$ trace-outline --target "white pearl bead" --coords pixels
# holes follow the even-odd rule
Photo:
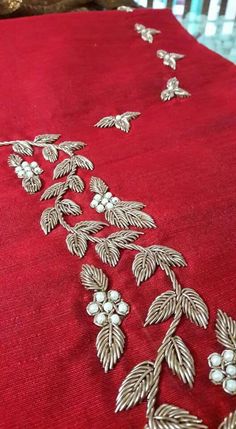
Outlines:
[[[34,168],[38,167],[38,163],[35,161],[34,161],[30,163],[30,165],[33,169]]]
[[[107,210],[109,210],[113,209],[114,205],[112,203],[108,202],[105,206],[106,211]]]
[[[121,118],[121,115],[116,115],[115,119],[118,120],[122,119]]]
[[[234,354],[233,350],[225,350],[222,354],[223,358],[225,362],[232,362],[234,358]]]
[[[107,319],[107,318],[106,314],[102,313],[97,314],[94,318],[94,323],[98,326],[102,326],[106,323]]]
[[[104,302],[105,298],[106,300],[106,293],[101,291],[102,292],[97,292],[95,293],[95,297],[96,301],[101,303]]]
[[[225,381],[223,386],[226,392],[232,394],[236,394],[236,380],[232,379],[229,379],[225,380]]]
[[[123,301],[121,301],[118,306],[118,310],[121,315],[125,315],[128,314],[129,310],[129,307],[127,303]]]
[[[226,371],[227,375],[232,376],[232,377],[236,376],[236,366],[231,364],[229,364],[228,366],[227,364]]]
[[[112,303],[108,301],[109,302],[106,302],[103,306],[104,310],[108,313],[112,310],[113,306],[113,304]]]
[[[223,381],[224,377],[224,375],[221,370],[217,369],[216,370],[212,370],[210,373],[210,377],[213,382],[217,384],[219,384]]]
[[[98,312],[99,308],[97,304],[92,302],[90,303],[89,303],[87,307],[87,311],[89,315],[94,315]]]
[[[119,316],[117,314],[113,314],[110,319],[112,324],[115,325],[119,325],[121,321]]]
[[[22,171],[22,170],[21,166],[17,166],[15,169],[15,172],[18,173]]]
[[[39,173],[40,175],[41,171],[40,167],[36,167],[35,169],[34,167],[34,173],[38,175]]]
[[[106,205],[108,203],[108,199],[106,198],[104,198],[101,200],[101,204]]]
[[[24,169],[26,167],[30,165],[29,164],[27,161],[23,161],[21,165]]]
[[[109,297],[110,300],[114,302],[118,301],[120,297],[120,293],[119,292],[114,290],[110,290],[108,293]]]
[[[104,197],[108,199],[110,199],[112,197],[112,193],[110,192],[106,192],[108,193],[105,193]]]
[[[96,211],[99,213],[101,213],[105,211],[105,207],[101,204],[100,204],[96,207]]]
[[[25,168],[24,166],[24,171],[31,171],[31,167],[30,166],[26,166]]]
[[[111,199],[112,203],[115,204],[120,201],[119,198],[115,197],[114,197],[112,198]]]
[[[28,178],[32,178],[33,176],[33,175],[32,171],[28,171],[28,169],[25,173],[26,177]]]
[[[17,177],[21,179],[24,178],[25,174],[25,173],[23,170],[17,173]]]
[[[100,194],[96,194],[94,197],[94,200],[99,201],[101,201],[102,197]]]
[[[214,353],[210,355],[208,359],[209,365],[211,367],[217,367],[221,365],[222,359],[221,355],[217,353]]]
[[[98,201],[94,200],[93,199],[91,203],[90,204],[91,209],[92,208],[96,208],[98,205]]]

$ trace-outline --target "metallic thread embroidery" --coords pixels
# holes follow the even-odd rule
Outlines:
[[[224,420],[220,425],[218,429],[236,429],[236,410],[232,412],[224,419]]]
[[[83,285],[87,290],[94,291],[93,297],[93,301],[88,304],[87,308],[87,312],[89,315],[94,317],[94,323],[98,326],[102,328],[97,337],[96,343],[97,355],[103,366],[105,372],[107,372],[113,368],[124,352],[125,338],[124,334],[119,326],[122,320],[129,312],[129,305],[121,299],[121,296],[119,292],[115,290],[109,290],[107,293],[108,282],[108,278],[102,270],[91,265],[85,264],[82,268],[80,275],[81,281]]]
[[[210,380],[215,384],[223,385],[222,386],[225,392],[232,395],[236,395],[236,321],[222,311],[218,310],[215,330],[217,339],[219,343],[227,348],[220,354],[216,353],[212,353],[208,358],[208,363],[211,369],[209,376]]]
[[[176,96],[177,97],[183,98],[190,97],[191,95],[189,92],[179,87],[179,82],[176,77],[172,78],[167,81],[167,89],[166,89],[161,92],[161,97],[162,101],[166,101],[170,100]]]
[[[175,70],[176,70],[176,61],[185,57],[185,55],[176,53],[170,53],[164,50],[157,50],[157,57],[161,59],[163,59],[163,64],[170,67]]]
[[[130,121],[136,118],[142,113],[138,112],[126,112],[124,113],[119,115],[113,116],[109,116],[105,117],[100,120],[94,125],[97,127],[104,128],[111,127],[115,126],[118,129],[127,133],[129,132],[130,128]]]
[[[161,31],[151,28],[148,28],[141,24],[136,23],[134,27],[138,34],[140,34],[142,39],[147,42],[152,43],[153,41],[153,36],[157,34],[161,33]]]
[[[28,193],[33,194],[41,189],[42,183],[39,176],[43,171],[39,166],[37,162],[34,161],[29,164],[28,162],[23,160],[19,155],[11,154],[8,158],[8,163],[10,167],[14,168],[16,174],[19,179],[22,179],[22,186]]]
[[[118,7],[117,10],[120,11],[129,12],[133,12],[134,10],[134,8],[128,6],[122,5]]]

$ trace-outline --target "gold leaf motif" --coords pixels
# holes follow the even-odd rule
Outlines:
[[[189,384],[191,388],[193,385],[195,373],[194,362],[191,354],[189,350],[186,346],[182,339],[178,336],[173,336],[175,337],[171,337],[165,351],[165,358],[169,367],[172,371],[174,375],[176,375],[185,383]]]
[[[13,154],[9,155],[8,160],[8,165],[11,167],[15,167],[19,166],[22,162],[22,158],[18,155]]]
[[[182,309],[185,314],[191,321],[192,322],[201,327],[206,328],[207,328],[209,316],[208,309],[202,298],[200,297],[198,293],[193,290],[194,289],[185,288],[184,290],[183,288],[181,295],[181,299]]]
[[[58,215],[56,210],[54,209],[56,208],[48,208],[44,210],[41,216],[40,224],[42,229],[46,235],[52,231],[56,226],[58,223]]]
[[[13,147],[12,145],[14,152],[16,152],[22,154],[31,156],[33,153],[33,149],[29,142],[25,141],[16,141],[15,143],[14,141]]]
[[[101,241],[100,242],[96,244],[95,249],[97,253],[100,257],[103,262],[108,264],[113,267],[115,267],[116,266],[118,262],[120,257],[120,253],[118,249],[113,243],[106,239],[101,239]]]
[[[73,157],[74,161],[78,167],[90,170],[93,170],[94,167],[92,162],[87,158],[83,156],[79,155],[77,155]]]
[[[33,194],[40,190],[42,185],[42,183],[39,177],[37,176],[33,176],[32,178],[24,179],[22,181],[22,185],[23,187],[28,193]]]
[[[59,139],[60,138],[60,134],[42,134],[44,135],[39,135],[35,137],[34,142],[35,143],[53,143]]]
[[[78,256],[81,258],[85,255],[87,248],[87,241],[86,236],[82,233],[71,233],[67,235],[66,240],[67,247],[71,254]]]
[[[128,231],[121,231],[110,234],[107,238],[110,241],[114,243],[117,247],[122,248],[126,248],[126,245],[136,240],[142,233],[140,232],[130,230]]]
[[[68,185],[71,190],[75,192],[83,192],[83,191],[85,187],[83,180],[79,177],[75,175],[71,175],[68,179]]]
[[[144,249],[144,250],[138,253],[135,257],[132,266],[132,270],[137,282],[138,286],[144,281],[145,281],[150,278],[155,271],[156,269],[156,262],[155,258],[153,254],[150,250],[146,249]]]
[[[190,414],[188,411],[172,405],[166,404],[162,404],[155,412],[153,417],[151,418],[149,424],[144,428],[146,429],[207,429],[207,426],[204,425],[200,419],[195,416]]]
[[[97,351],[97,355],[101,362],[105,372],[107,372],[112,369],[120,358],[123,353],[124,349],[125,337],[121,329],[117,326],[107,323],[101,330],[98,334],[96,342]]]
[[[108,191],[108,187],[105,182],[101,179],[96,177],[92,177],[90,181],[90,188],[91,192],[93,192],[97,194],[103,195]]]
[[[56,147],[51,144],[48,144],[47,146],[42,149],[42,153],[44,158],[47,160],[51,162],[55,162],[57,160],[58,156],[58,151]]]
[[[131,408],[142,401],[148,394],[153,383],[153,378],[154,366],[153,362],[145,361],[135,366],[122,383],[120,387],[116,402],[116,412]]]
[[[170,248],[165,246],[154,245],[149,247],[150,250],[155,253],[155,255],[158,265],[162,268],[163,264],[165,264],[169,266],[170,267],[185,267],[187,264],[182,254],[173,249]]]
[[[68,174],[71,172],[73,165],[73,158],[66,158],[66,159],[59,163],[54,170],[53,177],[55,179],[59,178]]]
[[[85,147],[86,145],[85,143],[81,142],[76,142],[66,141],[61,143],[60,143],[58,147],[67,154],[71,156],[73,156],[75,150],[79,150]]]
[[[108,279],[104,272],[100,269],[93,266],[91,265],[85,264],[82,266],[82,270],[80,274],[80,277],[82,284],[87,290],[104,291],[107,289],[108,285]]]
[[[236,429],[236,410],[232,412],[224,419],[224,420],[220,425],[218,429]]]
[[[51,198],[53,198],[59,195],[63,189],[65,184],[64,182],[60,182],[52,185],[44,191],[42,195],[41,196],[40,200],[47,200]]]
[[[69,199],[63,199],[58,204],[62,212],[67,215],[79,215],[83,212],[82,211],[79,205],[76,204],[76,203]]]
[[[174,291],[167,291],[158,296],[153,302],[150,307],[148,311],[148,314],[144,326],[155,324],[159,323],[168,319],[171,315],[175,313],[177,299],[176,295]]]
[[[81,231],[85,233],[86,234],[94,234],[98,232],[103,229],[106,224],[102,222],[92,221],[84,221],[77,223],[74,227],[76,231]]]
[[[227,348],[232,349],[236,349],[236,321],[234,320],[224,312],[220,310],[218,310],[215,331],[216,329],[216,335],[218,342]]]
[[[132,204],[140,204],[142,203],[128,202],[119,201],[114,207],[114,208],[105,212],[105,216],[107,221],[112,225],[116,226],[120,228],[127,228],[130,226],[134,226],[140,228],[154,228],[155,226],[154,220],[151,217],[151,216],[143,212],[138,209],[133,208]]]

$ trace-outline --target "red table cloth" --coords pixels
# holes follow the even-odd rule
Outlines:
[[[227,414],[235,408],[235,399],[209,381],[208,355],[215,351],[222,352],[222,347],[217,343],[214,329],[217,308],[222,309],[235,319],[235,241],[236,219],[235,187],[236,181],[235,121],[236,103],[235,91],[236,77],[235,66],[199,44],[182,28],[169,11],[138,10],[132,13],[111,12],[74,13],[15,19],[1,21],[0,60],[1,68],[0,91],[0,140],[32,140],[36,135],[46,133],[61,133],[63,140],[85,141],[87,145],[83,152],[95,165],[94,173],[81,171],[88,188],[83,194],[76,194],[75,199],[83,209],[81,220],[104,220],[103,216],[90,208],[91,195],[87,185],[92,174],[104,179],[115,194],[124,200],[142,201],[159,226],[148,231],[137,241],[143,245],[160,244],[176,249],[184,255],[188,263],[187,269],[175,270],[184,287],[191,287],[205,299],[210,311],[210,322],[207,330],[200,329],[186,319],[182,320],[178,333],[186,340],[195,360],[196,378],[193,390],[187,387],[165,367],[157,403],[169,403],[185,409],[198,416],[212,429],[216,428]],[[46,238],[39,226],[40,214],[50,204],[39,200],[39,194],[27,195],[6,162],[11,149],[1,146],[1,239],[0,334],[1,338],[0,427],[4,429],[78,429],[88,427],[95,429],[136,429],[145,426],[145,402],[131,410],[114,414],[115,400],[121,381],[135,365],[144,360],[153,360],[169,323],[142,328],[149,306],[158,293],[164,292],[169,286],[162,273],[157,273],[137,288],[131,269],[134,254],[125,250],[116,269],[103,265],[91,246],[83,259],[70,255],[65,244],[65,231],[58,227]],[[84,262],[103,268],[109,277],[111,286],[122,293],[123,298],[131,305],[131,312],[122,324],[127,338],[125,354],[112,372],[105,374],[96,356],[95,341],[98,329],[85,312],[92,295],[81,286],[79,275]],[[122,113],[126,111],[142,112],[140,117],[133,121],[128,135],[114,128],[99,129],[92,126],[104,116]],[[160,94],[169,78],[177,75],[182,87],[192,93],[190,98],[161,102]],[[156,49],[183,53],[187,57],[179,62],[175,73],[156,57]],[[145,43],[134,30],[135,22],[161,30],[152,44]],[[42,177],[45,188],[52,184],[53,165],[44,160],[40,150],[36,150],[33,158],[45,171]]]

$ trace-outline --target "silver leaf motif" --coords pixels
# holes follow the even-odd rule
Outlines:
[[[81,142],[76,142],[67,141],[60,143],[58,147],[64,152],[69,155],[72,156],[73,156],[75,150],[79,150],[85,147],[86,145],[85,143]]]
[[[40,144],[44,143],[48,144],[53,143],[59,139],[60,138],[60,134],[42,134],[44,135],[39,135],[35,137],[34,142],[35,143],[40,143]]]
[[[124,350],[125,337],[121,329],[117,326],[107,323],[101,330],[98,334],[96,342],[97,351],[97,355],[101,362],[105,372],[107,372],[113,368],[123,354]]]
[[[84,221],[77,223],[74,227],[76,231],[80,231],[86,234],[93,234],[98,232],[103,229],[106,224],[102,222],[92,221]]]
[[[92,162],[87,158],[83,156],[79,155],[77,155],[73,157],[73,159],[75,163],[78,167],[90,170],[93,170],[94,167]]]
[[[58,152],[57,148],[53,145],[51,144],[49,144],[43,148],[42,153],[45,159],[51,162],[55,162],[57,160],[58,156]]]
[[[133,242],[143,233],[139,232],[130,230],[128,231],[121,231],[114,233],[110,234],[107,238],[109,241],[113,243],[118,247],[122,249],[125,249],[127,245],[128,244]]]
[[[116,266],[118,262],[120,257],[120,253],[117,247],[110,241],[106,239],[101,239],[101,241],[100,242],[96,244],[95,249],[97,253],[100,257],[102,261],[103,262],[108,264],[113,267],[115,267]]]
[[[68,178],[68,182],[67,182],[70,189],[75,192],[83,192],[85,187],[83,180],[78,176],[74,175],[72,175]]]
[[[159,266],[163,269],[163,264],[168,266],[171,267],[185,267],[187,264],[182,254],[173,249],[164,246],[152,245],[154,246],[149,246],[149,248],[155,255],[156,261]]]
[[[91,192],[102,195],[106,193],[108,191],[108,187],[105,182],[101,179],[96,177],[92,177],[90,181],[90,188]]]
[[[232,412],[224,419],[224,420],[220,425],[218,429],[236,429],[236,410]]]
[[[47,200],[51,198],[57,197],[61,192],[64,188],[65,183],[64,182],[60,182],[52,185],[44,191],[42,195],[41,196],[40,200]]]
[[[202,299],[197,292],[196,292],[192,289],[186,288],[182,290],[181,299],[182,307],[183,311],[188,318],[194,323],[199,326],[205,328],[207,328],[209,316],[208,309],[206,305]]]
[[[191,94],[187,91],[179,87],[179,82],[177,78],[175,77],[170,79],[167,82],[167,89],[166,89],[161,92],[161,96],[160,96],[162,101],[166,101],[170,100],[175,97],[186,98],[186,97],[190,97]]]
[[[175,70],[176,68],[176,61],[185,57],[185,55],[181,54],[168,52],[163,50],[158,50],[157,53],[157,57],[163,59],[163,64],[170,67]]]
[[[14,142],[12,147],[15,153],[16,152],[22,154],[31,156],[33,153],[33,149],[30,143],[31,142],[23,141],[18,141]]]
[[[171,337],[165,351],[165,356],[168,366],[172,370],[173,374],[178,376],[184,383],[188,383],[191,388],[193,385],[195,373],[194,362],[192,356],[190,352],[183,341],[179,336],[175,336]]]
[[[125,113],[114,116],[109,116],[105,117],[98,121],[95,125],[97,127],[103,128],[112,127],[114,126],[124,132],[128,133],[130,129],[130,121],[133,119],[137,118],[140,114],[140,112],[125,112]]]
[[[42,185],[42,183],[39,177],[38,176],[34,176],[31,178],[27,179],[23,179],[22,181],[22,185],[23,187],[28,193],[33,194],[40,190]]]
[[[58,223],[58,216],[57,212],[55,208],[48,208],[44,210],[41,216],[40,224],[42,229],[46,235],[52,231],[56,226]]]
[[[143,212],[138,209],[133,208],[132,204],[140,204],[142,203],[137,203],[121,201],[114,206],[114,208],[105,212],[105,217],[108,222],[112,225],[116,226],[120,228],[127,228],[130,226],[134,226],[140,228],[154,228],[155,224],[151,216]]]
[[[19,166],[22,162],[22,158],[18,155],[12,154],[8,157],[8,165],[11,167],[15,167]]]
[[[76,203],[69,199],[62,199],[58,205],[59,207],[62,212],[67,215],[78,215],[82,214],[82,211],[79,205],[76,204]]]
[[[145,361],[135,366],[122,383],[120,387],[116,402],[116,412],[131,408],[142,401],[148,394],[153,382],[153,378],[154,366],[153,362]]]
[[[68,234],[66,238],[66,242],[69,252],[74,255],[78,256],[81,258],[85,255],[87,248],[87,240],[85,235],[81,232],[82,233],[72,233]]]
[[[166,320],[172,315],[175,313],[176,306],[177,300],[176,293],[173,291],[167,291],[158,296],[153,302],[150,307],[148,311],[148,314],[145,323],[144,327],[145,326],[153,324],[156,324]]]
[[[136,279],[138,286],[144,281],[145,281],[150,278],[155,271],[157,267],[155,258],[152,252],[149,250],[144,249],[144,250],[136,255],[133,262],[132,269],[134,275]]]
[[[141,24],[135,24],[135,29],[141,36],[141,37],[143,40],[148,42],[151,43],[153,42],[153,36],[157,34],[162,33],[160,31],[152,28],[148,28]]]
[[[162,404],[155,412],[153,417],[151,418],[149,424],[144,428],[146,429],[207,429],[207,426],[204,425],[202,421],[195,416],[190,414],[188,411],[172,405],[166,404]]]
[[[108,279],[107,277],[102,270],[91,265],[85,264],[82,266],[82,270],[80,274],[80,278],[83,286],[88,290],[99,291],[106,291],[106,290],[108,286]]]
[[[55,179],[59,178],[68,174],[71,172],[73,165],[73,158],[66,158],[66,159],[59,163],[54,170],[53,177]]]
[[[236,349],[236,321],[234,320],[224,312],[220,310],[218,310],[216,324],[215,331],[216,329],[216,334],[218,342],[227,348],[232,349]]]

